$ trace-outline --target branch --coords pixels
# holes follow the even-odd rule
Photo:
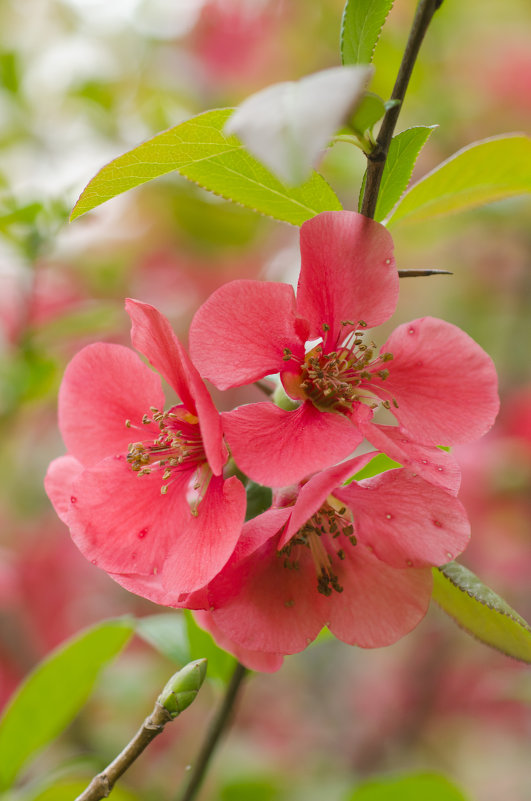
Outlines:
[[[213,753],[223,732],[231,722],[235,702],[243,682],[249,671],[241,664],[237,663],[222,704],[208,731],[204,742],[183,794],[179,797],[179,801],[192,801],[200,787],[208,767]]]
[[[412,26],[390,100],[398,100],[399,103],[389,108],[384,116],[383,121],[376,142],[376,147],[368,157],[368,162],[366,182],[361,213],[373,219],[375,211],[382,176],[390,145],[415,62],[417,58],[423,39],[433,16],[444,0],[419,0]]]
[[[206,673],[207,659],[200,659],[188,664],[171,678],[156,701],[152,712],[146,719],[133,738],[117,757],[100,773],[93,778],[85,790],[74,801],[96,801],[108,797],[115,783],[140,755],[156,736],[162,732],[166,724],[175,718],[193,702],[204,680]]]

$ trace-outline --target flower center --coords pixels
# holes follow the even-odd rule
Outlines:
[[[142,424],[147,425],[155,423],[159,426],[160,434],[153,440],[144,440],[131,443],[128,448],[127,460],[132,470],[140,476],[148,475],[156,471],[162,471],[161,482],[161,493],[166,494],[173,478],[181,471],[196,471],[197,479],[193,489],[199,490],[202,498],[201,489],[207,478],[204,467],[208,467],[200,430],[197,418],[186,410],[183,405],[177,405],[166,411],[159,411],[154,406],[150,408],[151,416],[146,413],[142,419]],[[141,426],[134,426],[130,421],[126,421],[126,425],[141,430]]]
[[[318,592],[328,597],[335,591],[339,593],[343,592],[343,588],[339,582],[337,573],[334,567],[335,559],[341,561],[345,559],[345,552],[342,546],[348,543],[350,547],[357,544],[350,512],[346,507],[340,505],[335,498],[330,497],[326,503],[319,509],[291,539],[285,547],[278,553],[284,557],[283,564],[285,568],[299,570],[299,563],[296,550],[300,547],[309,548],[317,573],[317,586]]]
[[[393,355],[389,353],[375,355],[376,343],[366,344],[362,338],[363,320],[356,324],[350,321],[343,321],[341,325],[355,328],[336,349],[327,353],[323,352],[323,343],[318,344],[307,353],[298,375],[285,374],[283,379],[288,393],[295,388],[295,393],[311,401],[315,407],[322,411],[349,412],[355,403],[370,401],[371,408],[376,408],[379,404],[371,391],[370,382],[377,377],[383,382],[390,373],[384,365],[393,359]],[[381,401],[385,408],[398,405],[394,399]]]

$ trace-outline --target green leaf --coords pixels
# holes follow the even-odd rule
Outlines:
[[[210,634],[201,628],[196,622],[192,614],[189,610],[185,610],[184,614],[186,620],[189,642],[191,658],[195,659],[204,658],[208,659],[208,677],[220,679],[224,682],[228,680],[233,670],[236,663],[234,657],[219,647],[214,641]]]
[[[458,788],[441,775],[433,774],[418,774],[399,778],[383,779],[365,783],[359,787],[348,797],[347,801],[466,801],[466,798]]]
[[[271,85],[247,98],[236,110],[226,126],[226,132],[236,134],[251,152],[283,181],[291,185],[298,185],[311,174],[311,170],[328,145],[334,134],[348,121],[360,102],[366,87],[373,73],[373,67],[357,65],[346,67],[334,67],[306,76],[298,81],[283,82]]]
[[[296,225],[300,225],[321,211],[342,209],[339,200],[324,179],[316,172],[300,187],[286,187],[268,170],[248,153],[237,137],[225,135],[223,129],[233,110],[220,109],[203,113],[147,141],[104,166],[85,188],[72,212],[71,221],[119,194],[164,174],[175,171],[209,191],[250,208],[262,214]]]
[[[484,584],[469,570],[456,562],[452,562],[442,567],[433,569],[434,582],[433,599],[466,631],[482,642],[520,661],[531,663],[531,626],[521,617],[499,596]]]
[[[342,18],[340,42],[342,63],[346,65],[365,63],[371,63],[375,47],[378,41],[384,23],[393,4],[393,0],[347,0]]]
[[[113,659],[125,645],[134,631],[134,622],[126,618],[106,621],[90,628],[63,644],[38,665],[22,684],[10,701],[0,721],[0,789],[6,789],[11,786],[22,766],[40,749],[65,729],[85,703],[99,674],[105,665]]]
[[[136,633],[159,652],[181,667],[191,660],[188,640],[187,627],[183,614],[178,612],[169,612],[144,617],[137,620]]]
[[[354,480],[358,481],[373,477],[389,470],[401,467],[399,463],[393,460],[385,454],[379,453],[363,468],[350,479],[349,482]]]
[[[245,521],[252,519],[270,508],[272,501],[272,492],[271,488],[249,481],[246,488],[247,504]]]
[[[389,226],[400,222],[417,223],[432,218],[471,209],[501,199],[531,192],[531,138],[521,135],[504,135],[472,144],[456,153],[425,176],[408,190],[387,220]]]
[[[376,123],[382,118],[386,110],[385,103],[379,95],[371,92],[365,92],[355,112],[349,121],[349,125],[358,136],[363,137],[367,130],[371,130]]]
[[[392,139],[382,177],[374,219],[380,221],[386,217],[399,200],[406,188],[411,176],[417,158],[420,151],[433,131],[438,125],[414,127],[401,132]]]

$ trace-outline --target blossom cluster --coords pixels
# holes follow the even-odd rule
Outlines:
[[[150,305],[129,298],[125,305],[132,322],[132,343],[178,396],[166,406],[161,380],[130,348],[101,342],[82,349],[67,367],[59,394],[59,423],[68,453],[51,463],[46,479],[46,491],[82,553],[124,587],[159,604],[195,609],[200,623],[249,667],[276,671],[285,655],[303,650],[325,627],[344,642],[368,648],[390,644],[412,630],[424,616],[431,596],[431,567],[449,562],[465,548],[470,534],[466,512],[457,497],[461,471],[450,453],[440,448],[477,439],[492,425],[498,409],[496,372],[489,356],[465,332],[442,320],[426,317],[399,326],[379,349],[367,332],[390,319],[398,300],[398,279],[391,237],[382,225],[351,211],[320,213],[300,228],[301,268],[296,296],[291,284],[235,280],[216,290],[197,312],[190,328],[190,355],[176,337],[167,319]],[[222,390],[253,383],[277,373],[285,401],[253,403],[219,414],[202,379]],[[272,488],[272,507],[246,522],[246,488],[252,483]],[[403,466],[366,479],[354,479],[378,452]]]

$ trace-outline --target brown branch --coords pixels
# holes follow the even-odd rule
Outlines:
[[[206,659],[200,659],[188,664],[171,678],[158,698],[152,711],[132,739],[122,751],[103,771],[95,776],[85,790],[74,801],[96,801],[108,797],[115,783],[133,763],[153,740],[163,731],[166,724],[174,719],[193,702],[203,682],[206,672]]]
[[[433,16],[442,3],[442,0],[419,0],[409,36],[390,100],[399,100],[398,104],[392,106],[386,111],[376,142],[376,148],[367,156],[368,163],[365,188],[361,213],[368,217],[374,218],[380,184],[391,141],[413,69],[424,37]]]
[[[108,797],[115,783],[140,755],[156,736],[162,732],[165,726],[172,718],[169,712],[157,702],[150,716],[148,716],[134,737],[118,756],[100,773],[93,778],[85,790],[77,797],[75,801],[96,801]]]

